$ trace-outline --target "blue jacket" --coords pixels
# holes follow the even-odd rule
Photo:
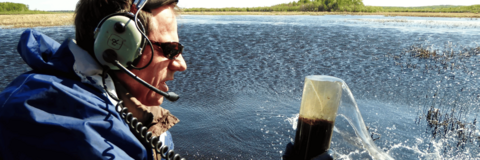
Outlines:
[[[73,69],[75,58],[68,46],[70,40],[64,41],[61,45],[49,37],[34,30],[28,29],[22,35],[18,47],[18,51],[23,59],[33,70],[22,74],[7,86],[0,94],[0,155],[5,159],[153,159],[153,154],[150,149],[146,149],[130,130],[127,125],[116,111],[112,103],[101,89],[83,82]]]

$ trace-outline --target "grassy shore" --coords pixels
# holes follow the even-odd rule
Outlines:
[[[319,16],[326,15],[373,15],[396,16],[425,17],[444,17],[467,18],[480,18],[480,14],[474,13],[429,13],[407,12],[376,12],[372,13],[364,12],[181,12],[181,15],[315,15]],[[73,25],[73,19],[74,13],[51,13],[44,14],[46,13],[38,14],[20,14],[0,15],[0,28],[16,28],[39,27],[58,26],[69,25]]]
[[[0,15],[0,28],[20,28],[35,27],[50,26],[54,26],[73,25],[73,18],[74,14],[72,13],[56,13],[54,14],[31,14],[9,15]]]
[[[0,15],[21,15],[36,14],[58,14],[62,12],[56,12],[40,11],[13,11],[14,12],[10,11],[0,11]]]

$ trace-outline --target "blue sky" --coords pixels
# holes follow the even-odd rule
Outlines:
[[[277,4],[286,3],[299,0],[237,0],[233,1],[229,0],[179,0],[179,6],[183,8],[201,7],[208,8],[233,7],[248,7],[271,6]],[[363,0],[365,5],[378,6],[416,6],[439,5],[467,5],[480,4],[480,0]],[[0,2],[8,2],[23,3],[29,5],[30,10],[75,10],[75,5],[79,0],[0,0]]]

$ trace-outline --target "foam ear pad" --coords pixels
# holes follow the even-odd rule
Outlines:
[[[102,65],[110,67],[110,69],[114,70],[118,70],[120,69],[113,64],[111,59],[106,60],[104,54],[107,53],[110,55],[115,53],[117,59],[121,64],[125,66],[129,66],[128,64],[134,62],[142,52],[143,38],[141,34],[138,30],[134,22],[130,17],[123,15],[114,15],[101,22],[100,26],[95,36],[94,49],[95,55],[97,59]]]

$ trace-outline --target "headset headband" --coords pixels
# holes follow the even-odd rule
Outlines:
[[[143,10],[150,12],[151,10],[162,6],[165,5],[166,2],[170,0],[147,0],[149,1],[145,3],[143,7]],[[173,3],[177,3],[180,1],[178,0],[174,0]],[[138,0],[137,0],[135,1],[140,1]]]

